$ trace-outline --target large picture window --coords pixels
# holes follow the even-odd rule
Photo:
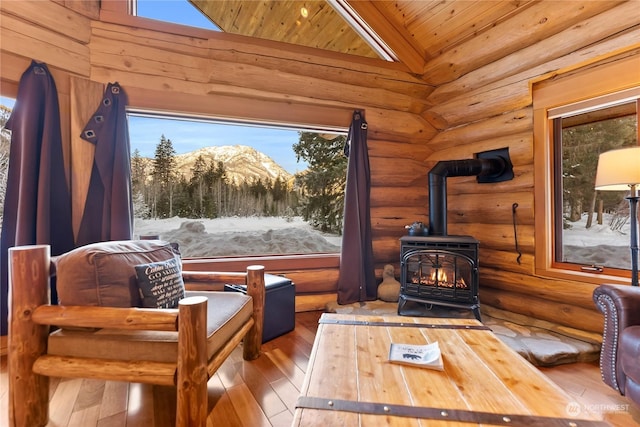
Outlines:
[[[346,130],[297,128],[287,125],[235,122],[199,116],[180,116],[131,110],[128,115],[131,146],[132,190],[134,205],[134,236],[156,236],[179,244],[184,258],[231,256],[336,253],[340,251],[342,226],[344,187],[346,176],[346,158],[343,154]]]

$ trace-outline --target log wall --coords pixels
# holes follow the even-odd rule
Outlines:
[[[515,174],[514,180],[497,184],[477,184],[471,176],[448,180],[449,234],[471,234],[481,241],[481,301],[485,304],[590,331],[600,332],[601,320],[589,298],[595,285],[587,282],[543,278],[535,274],[534,157],[532,83],[621,55],[637,55],[640,26],[634,2],[541,2],[525,15],[499,23],[481,39],[469,39],[453,51],[445,52],[427,62],[422,79],[400,65],[290,45],[121,16],[116,2],[87,1],[41,1],[0,2],[1,19],[0,69],[3,95],[14,96],[20,76],[33,58],[49,64],[59,88],[67,153],[70,165],[90,164],[91,150],[84,150],[69,133],[94,111],[83,94],[109,82],[118,81],[128,93],[132,107],[311,125],[348,126],[353,109],[363,109],[369,125],[369,151],[372,174],[371,212],[377,273],[387,263],[398,265],[400,236],[404,235],[404,226],[418,220],[428,222],[427,172],[437,161],[470,158],[477,152],[509,146]],[[293,274],[300,293],[333,292],[337,279],[336,261],[299,269],[296,265],[273,272]],[[81,198],[86,172],[74,167],[69,174],[75,198]],[[515,247],[511,208],[517,203],[519,262]],[[563,6],[545,15],[550,3]]]
[[[427,99],[433,106],[424,114],[446,124],[444,130],[426,144],[433,152],[426,160],[428,169],[441,160],[472,158],[475,153],[508,146],[514,167],[515,179],[495,184],[477,184],[474,177],[448,178],[448,233],[453,234],[470,234],[480,240],[480,297],[483,304],[588,331],[602,332],[602,318],[591,299],[595,284],[593,278],[584,281],[549,278],[536,274],[536,246],[535,229],[534,188],[545,183],[534,175],[534,128],[532,96],[532,85],[536,82],[592,66],[602,61],[613,62],[638,54],[640,35],[640,23],[633,2],[614,4],[563,3],[566,8],[585,8],[579,13],[572,14],[572,26],[532,25],[526,37],[521,37],[519,20],[508,20],[498,25],[486,34],[486,40],[471,39],[452,52],[446,53],[427,63],[425,80],[438,86]],[[494,47],[499,43],[481,44],[505,34],[515,35],[502,53]],[[516,202],[517,242],[522,255],[518,258],[513,222],[513,206]],[[547,15],[548,19],[562,20],[560,16]]]
[[[387,62],[169,24],[123,15],[121,2],[106,2],[97,16],[96,2],[52,1],[27,1],[0,3],[3,21],[1,54],[3,93],[13,97],[21,74],[32,59],[47,63],[52,69],[62,96],[61,107],[66,137],[70,184],[73,191],[74,223],[76,227],[84,204],[90,171],[82,166],[91,164],[93,152],[76,134],[96,108],[102,86],[116,80],[128,93],[130,107],[190,114],[206,114],[224,118],[237,118],[298,124],[348,127],[353,110],[363,110],[368,123],[372,189],[374,251],[379,277],[384,264],[398,261],[399,239],[405,231],[403,226],[427,215],[426,171],[424,161],[432,151],[423,143],[438,132],[423,114],[427,106],[426,99],[434,87],[409,73],[404,66]],[[323,257],[315,263],[289,263],[287,269],[277,264],[270,272],[289,275],[296,283],[298,294],[333,293],[336,288],[339,257],[335,255],[330,263]],[[199,263],[186,268],[200,269],[211,267]]]

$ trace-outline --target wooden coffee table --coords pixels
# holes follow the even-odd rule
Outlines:
[[[546,427],[553,426],[606,426],[600,414],[589,413],[542,373],[496,337],[490,330],[475,319],[419,318],[400,316],[367,316],[324,313],[321,318],[294,418],[293,426],[414,426],[521,425]],[[389,363],[388,356],[390,343],[426,344],[438,340],[444,361],[444,371]]]

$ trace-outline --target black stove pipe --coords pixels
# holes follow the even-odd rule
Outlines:
[[[501,176],[507,170],[511,171],[511,165],[509,160],[501,157],[496,157],[488,159],[479,158],[475,159],[440,161],[431,169],[428,175],[429,189],[429,235],[440,236],[447,236],[447,201],[446,178],[458,176]],[[502,180],[498,178],[495,182]]]

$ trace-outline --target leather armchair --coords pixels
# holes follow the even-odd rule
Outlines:
[[[603,339],[600,357],[600,368],[603,381],[621,394],[626,396],[634,402],[640,405],[640,351],[640,287],[633,287],[622,285],[604,284],[599,286],[594,290],[593,299],[597,307],[604,315],[604,324]]]

